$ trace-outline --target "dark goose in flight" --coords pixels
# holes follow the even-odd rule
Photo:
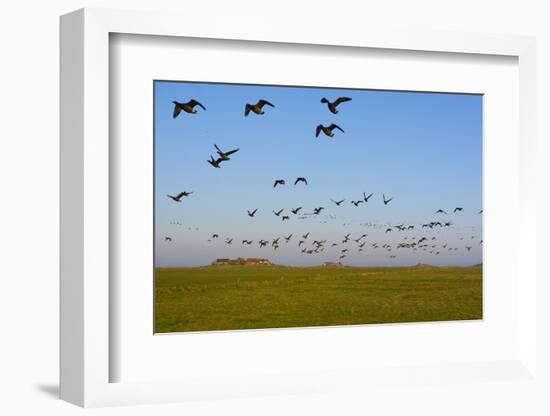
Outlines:
[[[219,156],[220,156],[221,160],[226,161],[230,160],[229,156],[232,154],[233,154],[240,150],[239,148],[224,152],[215,144],[214,145],[215,147]]]
[[[251,111],[256,114],[261,115],[265,113],[263,109],[264,106],[266,105],[270,106],[274,108],[275,106],[271,103],[266,100],[262,99],[261,99],[254,105],[246,103],[245,107],[245,111],[244,116],[248,116]]]
[[[331,138],[335,135],[334,134],[333,130],[336,129],[341,130],[339,131],[344,132],[344,130],[334,123],[329,126],[318,125],[316,128],[316,137],[318,137],[321,131],[327,136]]]
[[[321,99],[321,103],[326,103],[331,113],[336,114],[339,112],[336,108],[339,104],[344,102],[351,101],[352,99],[348,97],[340,97],[331,103],[327,98],[323,98]]]
[[[295,186],[298,182],[302,182],[305,183],[306,186],[308,184],[306,178],[302,177],[298,177],[295,181],[294,184]]]
[[[213,166],[215,168],[221,168],[220,163],[224,161],[221,157],[217,159],[214,159],[211,154],[210,158],[211,159],[206,161]]]
[[[368,202],[368,201],[373,195],[373,193],[370,193],[367,197],[364,191],[363,194],[364,202]]]
[[[173,117],[174,118],[178,117],[178,116],[182,110],[187,113],[193,114],[198,113],[194,106],[200,106],[203,110],[207,110],[206,109],[202,104],[197,101],[193,99],[190,100],[190,101],[186,103],[182,103],[175,101],[171,102],[174,104]]]
[[[277,185],[285,185],[286,183],[284,179],[278,179],[276,180],[275,180],[273,185],[274,189]]]
[[[170,198],[176,202],[181,202],[182,197],[186,197],[193,193],[194,192],[190,192],[184,191],[185,192],[180,192],[179,194],[175,196],[171,195],[166,195]]]

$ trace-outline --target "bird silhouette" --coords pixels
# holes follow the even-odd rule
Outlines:
[[[240,244],[244,245],[245,244],[250,245],[254,242],[250,240],[242,240],[242,243]]]
[[[302,234],[302,238],[307,239],[310,234],[310,232],[307,233],[303,235]]]
[[[298,208],[291,209],[291,212],[296,215],[297,215],[302,208],[303,207],[296,207]]]
[[[359,203],[360,204],[365,202],[363,200],[360,200],[356,201],[351,201],[351,205],[352,204],[357,207],[358,207]]]
[[[478,215],[483,213],[483,209],[479,211],[478,214]]]
[[[339,200],[341,201],[336,201],[332,199],[330,200],[338,206],[342,206],[341,205],[345,200],[346,199]]]
[[[298,182],[302,182],[305,183],[306,186],[308,184],[306,178],[302,177],[297,177],[294,183],[295,186]]]
[[[230,160],[229,156],[239,151],[240,150],[239,148],[224,152],[215,144],[214,145],[218,154],[223,161],[227,161]]]
[[[285,215],[283,216],[282,217],[282,221],[289,220],[290,218],[291,217]]]
[[[257,208],[252,211],[252,212],[247,210],[248,216],[250,217],[254,217],[254,216],[258,209]]]
[[[393,196],[392,198],[388,198],[388,200],[383,193],[383,199],[384,205],[388,205],[393,199]]]
[[[213,166],[215,168],[220,168],[220,163],[225,160],[221,158],[215,159],[210,154],[210,160],[207,160],[207,162]]]
[[[319,215],[324,208],[325,207],[319,207],[314,209],[314,213],[315,215]]]
[[[167,236],[165,237],[165,241],[170,242],[172,242],[172,238]]]
[[[273,188],[274,188],[278,185],[285,185],[286,183],[284,179],[278,179],[274,181]]]
[[[318,137],[320,133],[321,132],[322,132],[327,136],[331,138],[335,135],[334,134],[333,129],[337,129],[344,133],[344,130],[334,123],[329,126],[318,125],[316,128],[316,137]]]
[[[439,210],[435,211],[435,214],[441,213],[443,214],[447,214],[447,212],[442,209],[437,209]]]
[[[214,239],[219,237],[219,235],[217,234],[213,234],[212,237]]]
[[[179,117],[178,116],[182,110],[187,113],[193,114],[198,113],[194,106],[200,106],[203,110],[207,110],[206,109],[202,104],[197,101],[193,99],[186,103],[182,103],[175,101],[171,101],[174,105],[173,114],[173,118]]]
[[[370,193],[367,197],[364,191],[363,194],[364,202],[368,202],[368,201],[373,195],[373,193]]]
[[[339,112],[336,108],[339,104],[344,102],[351,101],[352,99],[348,97],[340,97],[331,103],[327,98],[323,98],[321,99],[321,103],[326,103],[331,113],[336,114]]]
[[[292,237],[294,235],[292,234],[288,235],[290,236],[284,236],[285,241],[288,243]]]
[[[265,113],[263,109],[264,106],[266,105],[270,106],[274,108],[275,106],[271,103],[266,100],[262,99],[261,99],[254,105],[246,103],[245,108],[245,114],[244,112],[245,117],[248,116],[251,111],[256,114],[261,115]]]
[[[232,242],[233,240],[233,238],[229,239],[226,239],[225,243],[226,242],[229,246]]]
[[[461,207],[456,207],[453,212],[454,213],[463,211],[463,208]]]
[[[280,209],[280,210],[276,212],[276,211],[273,210],[273,212],[276,216],[280,216],[280,215],[284,210],[285,209]]]
[[[176,202],[181,202],[181,199],[184,197],[186,197],[193,193],[194,192],[189,192],[183,191],[185,192],[181,192],[177,195],[176,196],[168,195],[167,196]]]

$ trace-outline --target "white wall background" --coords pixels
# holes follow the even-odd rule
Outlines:
[[[548,167],[550,124],[546,119],[550,113],[550,32],[548,2],[543,0],[449,0],[324,1],[246,1],[124,0],[52,1],[21,0],[3,3],[0,13],[1,56],[0,67],[0,193],[0,316],[2,327],[0,346],[0,413],[8,415],[41,414],[73,415],[84,411],[56,399],[58,378],[58,64],[58,16],[81,7],[108,7],[181,11],[198,17],[208,26],[210,13],[227,14],[245,13],[256,19],[275,19],[281,21],[281,30],[304,19],[317,21],[329,30],[337,20],[359,27],[382,21],[392,25],[448,30],[536,35],[538,43],[538,109],[539,153],[540,259],[548,252],[546,213],[550,212]],[[437,396],[421,387],[398,392],[389,386],[387,393],[373,397],[350,392],[319,396],[303,396],[223,401],[91,410],[100,415],[143,415],[158,412],[168,415],[246,415],[315,414],[320,415],[347,414],[434,414],[457,415],[471,414],[528,415],[550,414],[550,405],[543,392],[531,388],[529,384],[519,387],[501,383],[494,385],[437,386]],[[541,325],[542,347],[550,352],[550,302],[541,302],[540,309],[545,318]],[[543,280],[538,289],[543,301],[550,292],[550,284]],[[542,364],[550,375],[548,352],[541,351]],[[549,267],[541,262],[546,276],[550,279]]]

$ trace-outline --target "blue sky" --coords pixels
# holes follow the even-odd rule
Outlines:
[[[407,265],[419,262],[441,265],[469,265],[481,262],[482,248],[480,244],[482,216],[477,214],[482,207],[482,96],[475,95],[196,83],[155,81],[155,264],[162,267],[207,265],[216,258],[265,257],[276,263],[288,265],[312,265],[338,260],[341,248],[350,250],[343,262],[350,265]],[[302,254],[298,248],[299,235],[311,233],[305,245],[309,248],[314,239],[328,241],[322,254]],[[172,101],[187,102],[193,97],[208,109],[197,108],[198,114],[182,113],[174,120]],[[206,162],[210,155],[216,156],[214,142],[223,150],[241,148],[216,170]],[[396,244],[425,236],[437,247],[426,250],[395,249]],[[264,107],[266,114],[244,116],[244,104],[257,102],[261,97],[270,101],[276,108]],[[322,134],[315,139],[315,126],[336,123],[346,131],[330,139]],[[331,101],[340,96],[349,96],[353,101],[340,104],[338,114],[332,114],[320,100],[325,96]],[[258,239],[270,240],[292,234],[289,244],[281,240],[279,249],[259,248]],[[341,244],[343,236],[348,233],[354,238],[368,234],[363,252],[358,252],[356,243]],[[437,220],[451,221],[453,226],[443,229],[421,230],[420,224]],[[315,207],[324,206],[322,214],[300,219],[289,211],[299,205],[304,213],[311,213]],[[388,225],[415,225],[415,231],[384,233]],[[195,193],[176,204],[166,196],[187,190]],[[362,192],[375,193],[368,203],[354,207],[349,201],[362,198]],[[283,222],[271,212],[282,209],[291,219]],[[308,185],[292,185],[297,176],[307,177]],[[286,179],[287,185],[273,189],[274,179]],[[387,207],[382,202],[382,193],[395,198]],[[254,219],[247,216],[247,210],[259,209]],[[330,198],[347,200],[338,208]],[[243,239],[254,240],[253,246],[241,245]],[[386,243],[393,247],[391,253],[379,247]],[[464,207],[463,213],[452,214],[454,207]],[[433,214],[440,207],[449,214]],[[225,238],[235,238],[231,245],[224,243]],[[215,232],[220,239],[210,239]],[[329,247],[332,242],[338,243],[338,247]]]

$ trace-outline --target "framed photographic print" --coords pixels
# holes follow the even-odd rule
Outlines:
[[[154,81],[155,159],[155,333],[175,332],[482,319],[482,95],[211,83]]]
[[[247,36],[233,34],[227,22],[208,29],[191,22],[182,29],[180,17],[164,14],[85,9],[61,19],[62,139],[61,384],[61,398],[85,407],[278,394],[376,389],[385,384],[436,383],[531,380],[536,369],[536,306],[533,301],[537,274],[531,255],[533,217],[528,215],[533,174],[534,46],[531,38],[469,34],[385,33],[370,29],[359,37],[345,32],[329,39],[319,30],[290,29],[281,34],[275,26],[250,27]]]

